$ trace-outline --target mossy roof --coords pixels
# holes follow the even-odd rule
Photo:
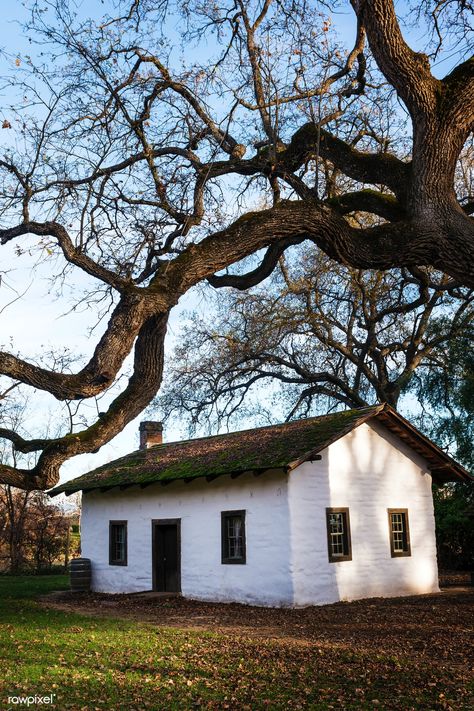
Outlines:
[[[132,485],[145,485],[156,482],[166,483],[177,480],[190,480],[203,477],[213,477],[249,471],[259,472],[268,469],[282,469],[289,471],[301,463],[309,460],[332,443],[369,419],[384,414],[383,424],[390,426],[394,411],[385,404],[371,407],[359,408],[313,418],[214,436],[161,444],[148,449],[136,451],[54,488],[49,493],[54,496],[62,492],[70,494],[80,490],[90,490]],[[446,468],[446,460],[464,470],[404,420],[395,413],[398,427],[401,421],[409,426],[408,433],[414,441],[413,432],[418,434],[426,449],[426,443],[441,456],[442,466]]]

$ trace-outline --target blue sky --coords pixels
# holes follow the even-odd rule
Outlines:
[[[74,353],[86,355],[92,353],[100,329],[89,339],[86,334],[96,321],[95,312],[89,309],[80,309],[70,312],[75,296],[85,290],[92,282],[80,270],[75,270],[68,278],[63,298],[58,298],[49,281],[54,258],[45,254],[43,261],[38,265],[38,254],[30,255],[25,251],[20,258],[15,255],[16,242],[0,247],[0,271],[9,273],[3,274],[0,284],[0,340],[1,348],[10,348],[21,353],[23,357],[35,357],[41,352],[66,346]],[[6,0],[2,3],[3,21],[0,26],[0,46],[10,55],[11,59],[2,59],[2,75],[10,69],[15,57],[35,52],[23,35],[20,24],[28,16],[25,8],[14,0]],[[127,426],[124,431],[95,455],[83,455],[67,462],[62,469],[62,480],[71,478],[136,448],[138,441],[138,424],[142,417]],[[32,415],[43,423],[47,423],[57,403],[50,395],[37,393],[31,398],[37,407]],[[168,346],[176,333],[183,309],[190,309],[199,304],[199,298],[189,293],[173,311],[169,329]],[[164,435],[170,441],[179,437],[179,431],[168,428]],[[22,249],[34,245],[34,238],[23,238],[21,242]],[[7,130],[0,134],[3,146],[9,138]],[[99,3],[85,2],[85,10],[90,6],[97,8]],[[11,304],[18,294],[25,295]],[[6,103],[3,95],[2,106]]]
[[[36,264],[37,257],[24,254],[19,259],[15,254],[15,244],[1,247],[1,270],[9,270],[2,280],[0,287],[0,343],[7,346],[9,337],[13,338],[13,349],[18,350],[26,357],[35,357],[40,350],[68,346],[72,352],[85,355],[90,354],[97,338],[97,333],[89,340],[86,332],[95,323],[94,312],[88,309],[78,310],[66,315],[76,295],[88,287],[88,278],[76,270],[69,279],[65,291],[65,298],[57,299],[48,281],[51,270],[51,258],[46,257],[40,265]],[[3,65],[1,74],[12,68],[16,57],[28,53],[34,54],[35,50],[28,42],[22,32],[20,24],[29,16],[23,4],[13,0],[2,0],[3,20],[0,26],[0,45],[10,57],[2,58]],[[62,469],[62,479],[71,478],[135,448],[137,443],[138,419],[132,423],[111,443],[103,447],[99,453],[76,458],[67,463]],[[348,4],[333,14],[333,22],[342,38],[346,38],[348,45],[352,44],[355,27],[354,18]],[[199,298],[195,293],[184,297],[172,315],[168,345],[172,342],[184,309],[191,309],[199,305]],[[37,409],[33,415],[44,422],[49,416],[48,412],[55,402],[47,395],[37,397]],[[101,12],[105,5],[92,0],[77,3],[84,15]],[[423,41],[423,30],[415,28],[409,34],[415,46]],[[179,437],[179,431],[169,428],[165,433],[166,439],[171,440]],[[438,63],[437,68],[440,75],[446,74],[451,59],[444,63]],[[26,290],[25,296],[7,308],[6,304]],[[0,138],[4,144],[8,137],[8,131],[0,132]],[[2,96],[3,111],[8,97]],[[29,243],[26,238],[21,245],[26,247]],[[398,7],[404,7],[404,3],[399,3]]]

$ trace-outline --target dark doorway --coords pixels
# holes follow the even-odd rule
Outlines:
[[[152,545],[153,567],[153,589],[160,592],[181,592],[180,559],[180,519],[164,519],[152,521]]]

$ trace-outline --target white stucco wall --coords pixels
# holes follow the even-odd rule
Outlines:
[[[289,504],[292,535],[292,571],[295,605],[320,604],[367,597],[408,595],[438,591],[438,580],[431,481],[424,460],[378,424],[363,424],[323,452],[321,461],[303,464],[289,476]],[[352,560],[332,563],[328,560],[326,523],[326,507],[349,507],[352,548]],[[387,508],[408,508],[411,556],[391,558]]]
[[[282,473],[266,473],[257,478],[249,473],[233,480],[226,476],[212,481],[176,482],[164,487],[156,483],[143,490],[136,487],[84,494],[81,523],[83,556],[91,558],[94,590],[110,592],[132,592],[152,589],[152,519],[181,519],[181,588],[184,596],[198,599],[241,602],[275,606],[320,604],[366,597],[426,593],[438,590],[431,479],[424,461],[381,426],[364,424],[322,452],[322,461],[304,463],[288,476]],[[246,510],[246,545],[247,561],[245,565],[226,565],[221,563],[221,512],[236,509]],[[325,507],[349,507],[353,560],[330,563],[328,559]],[[411,557],[391,558],[387,508],[408,508]],[[109,520],[128,520],[128,566],[109,566]]]
[[[233,480],[226,476],[210,482],[197,480],[188,484],[176,482],[164,487],[156,483],[142,490],[135,486],[123,491],[114,488],[108,492],[92,492],[84,494],[81,522],[82,544],[82,556],[92,559],[92,584],[94,590],[108,592],[132,592],[152,589],[152,519],[181,519],[181,586],[183,595],[191,598],[224,601],[238,600],[242,602],[269,605],[292,605],[293,593],[290,571],[290,542],[287,490],[287,476],[283,472],[265,474],[256,478],[250,473]],[[221,510],[246,510],[246,564],[221,564]],[[109,520],[128,520],[128,566],[109,566]]]

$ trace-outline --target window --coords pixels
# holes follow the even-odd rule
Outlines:
[[[411,555],[409,535],[408,516],[408,509],[388,509],[391,557],[409,556]]]
[[[239,511],[231,511],[221,512],[222,557],[222,564],[246,564],[246,558],[245,520],[245,511],[241,510]]]
[[[109,521],[109,565],[127,565],[127,521]]]
[[[351,550],[349,508],[326,508],[326,514],[329,562],[347,561],[352,559]]]

